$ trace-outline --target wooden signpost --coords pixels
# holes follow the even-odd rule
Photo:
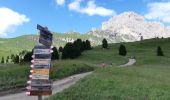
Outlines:
[[[53,36],[50,31],[46,28],[43,27],[39,25],[37,25],[37,29],[40,30],[40,34],[39,43],[43,44],[41,45],[36,45],[33,50],[33,54],[32,58],[33,58],[31,67],[32,69],[30,71],[31,75],[29,75],[30,80],[26,82],[28,84],[26,88],[27,88],[27,92],[26,94],[30,96],[38,96],[38,100],[42,100],[42,96],[48,95],[52,95],[52,82],[49,78],[49,76],[51,65],[51,58],[52,54],[50,53],[54,52],[52,50],[52,42]]]

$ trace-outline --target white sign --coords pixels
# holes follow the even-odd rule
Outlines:
[[[34,74],[29,76],[31,77],[29,78],[36,79],[42,79],[49,80],[49,75],[44,75],[38,74]]]
[[[31,61],[33,62],[31,63],[36,64],[50,64],[51,63],[51,59],[35,59]]]
[[[51,54],[52,50],[51,52],[51,49],[34,49],[34,54]]]

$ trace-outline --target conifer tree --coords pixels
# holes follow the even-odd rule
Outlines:
[[[126,48],[122,43],[119,48],[119,55],[124,56],[126,56],[127,53]]]
[[[4,61],[4,57],[2,57],[1,62],[2,64],[6,63]]]
[[[107,47],[108,49],[108,44],[106,39],[104,38],[102,42],[102,47],[106,49]]]
[[[159,45],[157,48],[157,56],[164,56],[162,49]]]

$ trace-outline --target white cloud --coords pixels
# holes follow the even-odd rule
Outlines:
[[[69,10],[75,11],[80,13],[87,14],[90,16],[96,15],[103,16],[109,16],[116,15],[116,12],[113,10],[109,9],[99,6],[96,5],[94,0],[87,1],[89,2],[87,3],[86,7],[81,7],[81,2],[84,0],[75,0],[68,5]]]
[[[147,19],[156,20],[162,21],[168,23],[170,23],[170,2],[153,2],[155,3],[150,3],[147,5],[149,9],[149,11],[146,15],[145,13],[145,16]]]
[[[62,6],[63,4],[64,6],[65,0],[55,0],[57,4],[58,5]]]
[[[12,10],[8,8],[3,8],[5,7],[1,8],[0,9],[0,36],[2,37],[7,36],[7,33],[10,32],[11,32],[15,30],[17,26],[21,25],[25,22],[29,22],[29,18],[28,18],[24,15],[23,14],[19,14],[19,13]]]

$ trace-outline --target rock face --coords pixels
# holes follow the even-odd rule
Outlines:
[[[102,23],[102,25],[101,29],[93,29],[87,34],[91,34],[95,36],[99,39],[101,39],[106,38],[110,43],[123,42],[128,42],[139,41],[141,38],[142,35],[143,39],[148,39],[158,37],[163,37],[165,38],[170,37],[170,27],[167,27],[163,25],[163,24],[159,22],[147,21],[144,17],[137,14],[133,12],[126,12],[116,16],[115,16],[111,18],[107,21]]]

